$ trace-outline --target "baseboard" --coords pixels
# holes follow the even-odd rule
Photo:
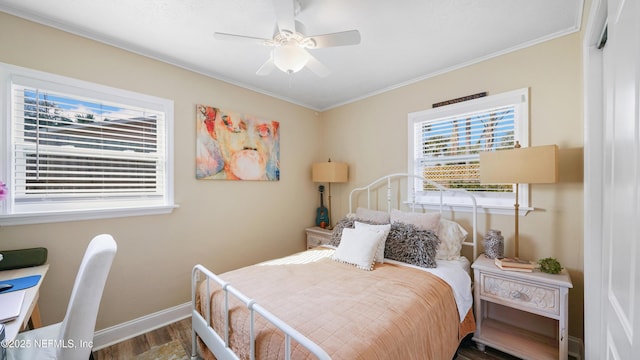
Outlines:
[[[166,309],[104,329],[95,332],[94,336],[93,349],[98,350],[156,329],[178,321],[191,316],[191,301],[183,304]]]
[[[570,336],[569,339],[568,348],[568,352],[571,357],[577,360],[581,360],[584,359],[584,344],[582,339]]]

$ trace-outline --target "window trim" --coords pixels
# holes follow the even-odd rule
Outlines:
[[[72,206],[64,210],[25,212],[16,213],[13,209],[14,199],[11,190],[7,199],[0,201],[0,226],[44,223],[148,215],[164,214],[171,213],[177,206],[174,202],[174,178],[173,171],[174,163],[173,154],[174,104],[171,100],[58,75],[8,64],[0,63],[0,114],[3,118],[0,122],[0,139],[5,146],[0,146],[0,158],[3,162],[0,166],[0,180],[6,182],[10,190],[12,186],[12,168],[15,164],[11,147],[13,143],[12,138],[12,84],[17,78],[22,85],[31,83],[40,87],[44,84],[50,85],[52,90],[68,89],[81,90],[84,96],[109,101],[128,103],[134,103],[138,106],[156,110],[163,112],[165,116],[165,147],[166,151],[164,180],[165,184],[165,197],[156,204],[136,204],[135,200],[117,208],[102,208],[82,209]]]
[[[519,120],[514,123],[514,140],[518,140],[523,147],[529,146],[529,87],[515,90],[445,106],[428,109],[408,114],[408,172],[413,174],[415,167],[414,163],[415,143],[414,125],[420,122],[461,115],[476,111],[507,105],[515,105]],[[478,200],[478,207],[480,211],[496,214],[514,214],[515,191],[507,194],[493,193],[491,197],[484,196],[484,192],[474,192]],[[529,184],[519,184],[519,200],[520,208],[519,215],[525,215],[534,209],[530,207]],[[417,206],[429,209],[439,208],[440,196],[418,196],[416,202]],[[451,208],[457,211],[471,211],[471,206],[445,195],[445,202],[453,202]]]

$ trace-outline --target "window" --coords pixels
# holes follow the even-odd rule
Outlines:
[[[446,187],[467,189],[476,195],[479,205],[488,208],[513,208],[514,200],[514,190],[512,185],[495,185],[479,184],[479,153],[483,151],[498,151],[512,147],[517,139],[523,147],[528,145],[528,88],[515,91],[468,101],[409,114],[409,168],[411,173],[420,174]],[[416,202],[423,204],[438,204],[440,200],[439,195],[427,184],[417,180],[414,188],[424,190],[416,193]],[[521,197],[520,201],[525,211],[528,206],[528,190],[526,185],[520,185]],[[448,195],[447,201],[462,206],[469,203],[465,198],[456,199]]]
[[[0,179],[7,184],[9,195],[0,205],[0,224],[19,224],[162,213],[170,212],[173,207],[172,166],[172,142],[173,102],[168,100],[7,65],[0,64],[3,89],[0,106],[6,115],[2,119],[2,138],[8,145],[3,148]]]

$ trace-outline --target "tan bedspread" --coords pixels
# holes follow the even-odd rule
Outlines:
[[[474,330],[475,325],[471,310],[462,324],[450,286],[438,277],[427,272],[392,264],[376,265],[375,271],[364,271],[347,264],[339,263],[325,257],[307,264],[260,264],[225,273],[222,278],[319,345],[334,359],[452,359],[462,337]],[[256,355],[257,359],[284,359],[284,336],[258,315],[256,321],[257,336]],[[230,338],[231,348],[243,359],[249,358],[249,322],[246,307],[236,302],[231,314],[232,332]],[[212,304],[216,303],[213,319],[215,328],[221,335],[224,324],[221,290],[212,283]],[[299,344],[292,342],[292,359],[314,358]],[[307,251],[315,255],[329,255],[333,250],[319,248]],[[201,310],[204,299],[202,290],[196,305]]]

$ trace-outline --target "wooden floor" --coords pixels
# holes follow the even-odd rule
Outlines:
[[[191,317],[155,330],[135,337],[105,348],[93,352],[93,356],[94,360],[116,359],[132,359],[148,350],[152,347],[164,344],[175,340],[179,340],[185,350],[186,354],[190,355],[191,351]]]
[[[132,359],[154,346],[161,345],[176,340],[180,341],[187,355],[191,353],[191,319],[188,318],[183,320],[119,343],[112,346],[95,351],[93,354],[95,360],[114,359]],[[462,343],[454,360],[514,360],[518,358],[487,348],[486,352],[479,351],[471,340],[465,339]]]

